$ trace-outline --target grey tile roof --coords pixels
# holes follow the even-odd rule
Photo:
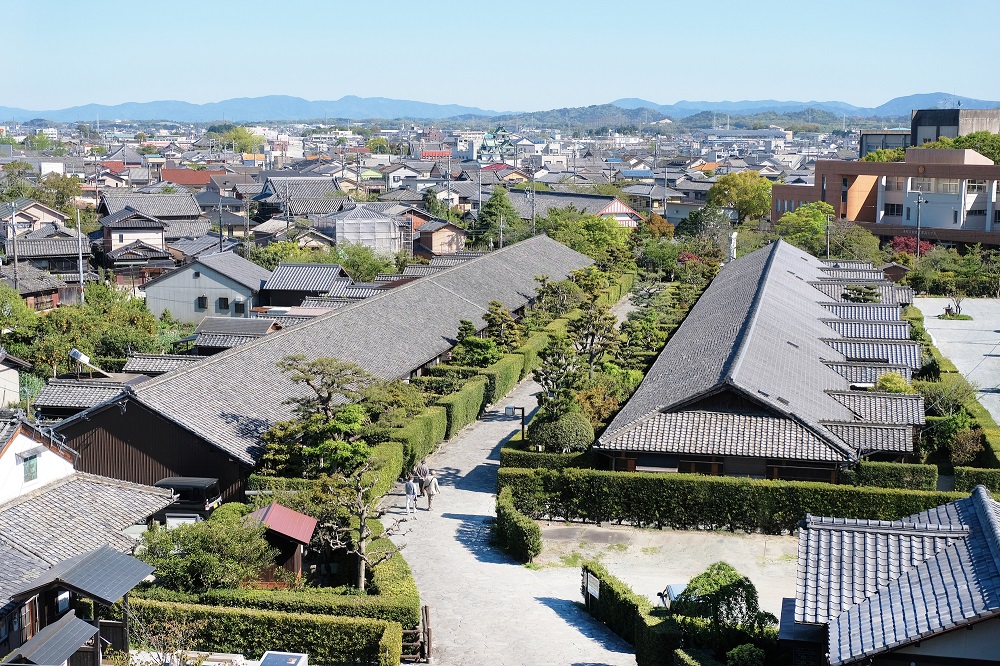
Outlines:
[[[919,342],[904,340],[833,339],[826,339],[827,344],[841,354],[848,360],[855,361],[869,361],[877,363],[904,364],[918,371],[922,366],[922,348]]]
[[[907,365],[897,365],[866,363],[844,361],[842,362],[826,362],[828,366],[846,379],[850,385],[875,384],[883,374],[892,373],[898,374],[908,381],[912,380],[913,370]]]
[[[352,301],[347,299],[322,296],[306,297],[303,301],[300,307],[305,308],[313,308],[336,309],[348,306]]]
[[[152,216],[145,214],[134,209],[129,206],[127,206],[98,220],[101,225],[108,228],[121,229],[156,229],[165,227],[166,223]]]
[[[123,368],[123,372],[130,373],[144,374],[152,376],[159,375],[188,365],[202,360],[200,356],[188,355],[168,355],[146,354],[134,354],[128,358]]]
[[[259,200],[273,197],[284,206],[286,202],[291,215],[329,214],[340,211],[345,204],[354,201],[350,197],[344,196],[333,179],[328,177],[303,176],[293,177],[271,177],[267,179],[260,193],[255,198]]]
[[[30,262],[21,261],[17,262],[17,291],[22,295],[35,293],[56,291],[66,283],[55,276],[34,266]],[[12,287],[14,286],[14,268],[13,264],[0,265],[0,280]]]
[[[200,264],[255,291],[259,291],[264,283],[270,279],[272,273],[232,252],[225,252],[199,257],[194,263]]]
[[[885,280],[885,277],[881,270],[873,269],[870,264],[865,268],[855,267],[849,268],[845,267],[841,268],[830,267],[822,269],[828,278],[839,278],[863,281],[879,282]]]
[[[836,435],[855,451],[862,455],[880,452],[897,453],[912,453],[914,446],[914,432],[911,427],[894,425],[884,426],[876,426],[869,423],[860,424],[854,423],[824,423],[825,427]]]
[[[970,496],[894,522],[808,517],[799,532],[799,561],[796,590],[795,621],[828,625],[827,650],[831,666],[854,663],[884,654],[950,630],[1000,616],[1000,507],[983,486],[977,486]]]
[[[897,321],[901,319],[901,307],[897,304],[877,303],[825,302],[821,304],[834,316],[845,319],[873,321]]]
[[[761,414],[744,414],[696,410],[670,413],[657,412],[641,420],[638,424],[602,441],[598,448],[603,451],[611,450],[773,458],[787,460],[803,460],[836,462],[844,459],[843,450],[818,437],[812,432],[793,420]]]
[[[836,319],[831,319],[824,322],[841,336],[846,338],[910,340],[910,324],[906,321],[889,322],[885,321],[855,321]]]
[[[127,207],[151,217],[168,221],[168,218],[184,218],[197,219],[201,214],[201,210],[193,195],[189,193],[164,194],[103,193],[102,201],[109,214],[113,214]]]
[[[925,423],[923,397],[919,395],[896,394],[865,391],[858,391],[836,392],[832,391],[828,393],[836,400],[854,413],[859,420],[871,423],[921,425]]]
[[[217,334],[229,334],[259,336],[266,335],[273,328],[275,323],[273,319],[263,318],[257,318],[227,317],[222,316],[218,317],[205,317],[196,328],[196,333]]]
[[[126,245],[107,253],[106,256],[113,261],[118,261],[124,258],[149,260],[162,259],[170,259],[170,254],[166,251],[140,240],[136,240]]]
[[[211,232],[203,236],[182,238],[166,244],[169,249],[179,253],[185,257],[195,257],[220,253],[219,246],[219,234]],[[231,238],[224,238],[222,242],[223,246],[222,252],[232,252],[239,244],[239,240]]]
[[[51,379],[41,390],[33,403],[36,408],[76,408],[83,409],[100,404],[120,394],[124,387],[124,383],[67,380],[61,379]]]
[[[908,304],[913,302],[913,290],[906,287],[901,287],[890,282],[851,282],[840,280],[824,280],[813,282],[813,286],[832,300],[851,302],[844,296],[847,285],[860,286],[873,286],[878,293],[881,303],[890,304]]]
[[[0,539],[16,544],[31,555],[52,564],[106,545],[123,552],[130,552],[134,542],[121,531],[172,503],[171,491],[77,472],[71,475],[0,505]]]
[[[323,294],[330,292],[338,282],[346,279],[346,273],[339,264],[315,264],[279,263],[264,286],[264,289],[271,291],[308,291]]]
[[[168,221],[164,231],[164,238],[167,240],[177,240],[187,237],[202,237],[209,233],[212,223],[208,219],[202,218],[203,219],[185,220],[178,220]]]
[[[260,338],[261,336],[250,335],[220,334],[204,333],[198,335],[194,342],[194,347],[218,349],[228,349],[249,343]]]
[[[291,416],[285,398],[305,393],[276,368],[276,363],[289,354],[303,354],[311,358],[326,356],[357,364],[377,376],[389,379],[405,377],[413,370],[450,350],[460,319],[469,319],[479,328],[486,326],[482,318],[490,301],[498,300],[511,310],[521,307],[535,294],[535,275],[542,271],[559,280],[571,271],[592,264],[590,259],[545,236],[537,236],[432,276],[418,280],[314,318],[310,321],[269,335],[128,389],[129,399],[138,401],[246,464],[253,464],[260,453],[259,436],[275,422]]]

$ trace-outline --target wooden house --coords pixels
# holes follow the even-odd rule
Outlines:
[[[266,526],[265,538],[270,546],[277,549],[276,566],[286,569],[297,577],[302,576],[304,549],[311,540],[318,521],[314,518],[283,506],[275,501],[268,505],[249,514],[249,518],[257,521]],[[272,570],[263,576],[266,581],[278,581]]]

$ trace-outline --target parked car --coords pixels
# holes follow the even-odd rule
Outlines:
[[[176,497],[174,502],[153,517],[157,522],[165,523],[168,513],[171,517],[188,516],[197,516],[203,519],[208,517],[214,509],[221,505],[221,493],[217,478],[199,477],[168,477],[156,482],[154,486],[171,490]]]

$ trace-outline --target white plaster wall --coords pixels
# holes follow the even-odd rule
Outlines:
[[[17,454],[39,446],[38,442],[20,432],[0,456],[0,504],[73,473],[73,464],[47,448],[39,454],[37,461],[37,479],[25,483],[23,463],[17,458]]]

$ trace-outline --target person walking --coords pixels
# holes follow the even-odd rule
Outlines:
[[[417,483],[414,479],[412,475],[408,475],[407,480],[405,483],[406,507],[406,513],[408,517],[412,512],[416,519],[416,503],[419,492],[419,488]]]
[[[427,508],[429,512],[432,508],[432,503],[435,495],[439,494],[440,490],[438,482],[433,470],[429,470],[424,485],[424,494],[426,494],[428,503]]]
[[[419,494],[423,494],[425,481],[429,471],[426,460],[422,460],[415,468],[413,474],[416,478],[419,484],[420,492]]]

